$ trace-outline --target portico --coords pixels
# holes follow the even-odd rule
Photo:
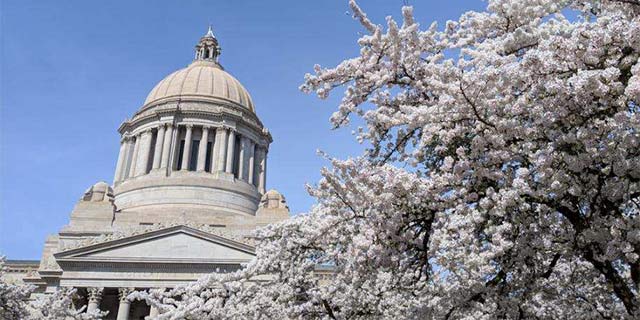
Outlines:
[[[134,311],[131,306],[132,301],[125,297],[134,290],[143,290],[163,288],[171,288],[194,281],[207,274],[214,272],[223,273],[237,270],[254,256],[254,247],[249,244],[230,239],[214,234],[211,227],[202,226],[198,229],[190,226],[177,225],[172,227],[156,226],[154,230],[135,235],[124,235],[107,241],[58,252],[54,256],[62,271],[59,277],[59,287],[74,287],[87,300],[87,310],[95,310],[110,311],[111,316],[117,314],[117,319],[129,319],[128,315]],[[117,290],[119,297],[118,304],[114,303],[115,298],[104,301],[105,292],[114,295]],[[136,307],[151,312],[150,308]]]

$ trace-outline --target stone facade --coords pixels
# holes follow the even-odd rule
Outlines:
[[[131,302],[125,298],[130,291],[154,288],[169,288],[195,280],[208,273],[234,271],[253,258],[255,249],[250,235],[256,228],[290,217],[284,197],[275,190],[266,191],[267,156],[272,137],[257,116],[250,95],[242,85],[222,68],[218,61],[220,51],[218,41],[210,30],[196,45],[196,59],[188,66],[169,75],[154,87],[141,108],[118,128],[121,138],[113,184],[98,182],[85,191],[71,213],[69,224],[46,240],[41,260],[37,269],[33,262],[9,265],[23,281],[38,286],[38,295],[52,292],[61,287],[76,287],[80,294],[78,304],[109,311],[108,319],[139,319],[158,312],[141,302]]]

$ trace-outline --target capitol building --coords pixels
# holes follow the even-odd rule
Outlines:
[[[289,210],[283,196],[274,190],[267,191],[267,158],[272,137],[256,114],[256,109],[250,95],[240,82],[227,72],[218,61],[221,51],[218,41],[210,29],[195,46],[195,58],[187,67],[171,73],[155,85],[140,108],[117,129],[121,136],[113,183],[97,182],[83,193],[70,215],[69,223],[45,241],[41,260],[36,264],[11,260],[7,267],[25,282],[37,286],[39,294],[51,293],[61,287],[72,287],[78,290],[78,305],[87,305],[89,310],[109,311],[107,319],[141,319],[159,312],[142,301],[131,302],[124,298],[133,290],[145,290],[151,288],[170,288],[196,280],[207,273],[234,271],[253,258],[255,249],[251,234],[256,228],[289,218]]]

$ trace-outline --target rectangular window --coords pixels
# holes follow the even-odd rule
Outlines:
[[[149,173],[151,170],[153,166],[155,151],[155,147],[157,139],[158,131],[154,130],[152,134],[152,136],[150,144],[149,153],[147,156],[149,160],[148,162],[147,160],[147,166],[145,169],[145,173]]]
[[[253,166],[253,184],[254,186],[258,187],[259,174],[260,168],[260,160],[258,156],[258,148],[256,144],[253,144],[251,148],[252,148],[252,152],[254,161]]]
[[[199,148],[199,144],[200,140],[193,140],[192,143],[190,155],[188,170],[191,171],[196,171],[197,167],[198,154]]]
[[[181,140],[180,142],[177,160],[176,166],[176,170],[181,170],[184,150],[185,144],[185,140]]]
[[[237,135],[235,138],[234,156],[233,159],[233,173],[235,178],[239,178],[240,174],[239,173],[240,150],[242,146],[241,145],[241,137]]]
[[[212,142],[207,142],[206,151],[205,170],[205,171],[210,172],[211,170],[211,160],[212,146]]]

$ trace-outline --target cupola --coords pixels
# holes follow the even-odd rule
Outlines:
[[[213,33],[211,26],[209,26],[207,33],[201,38],[199,42],[195,47],[195,60],[200,60],[218,62],[218,58],[221,52],[221,48],[220,47],[217,39]]]

